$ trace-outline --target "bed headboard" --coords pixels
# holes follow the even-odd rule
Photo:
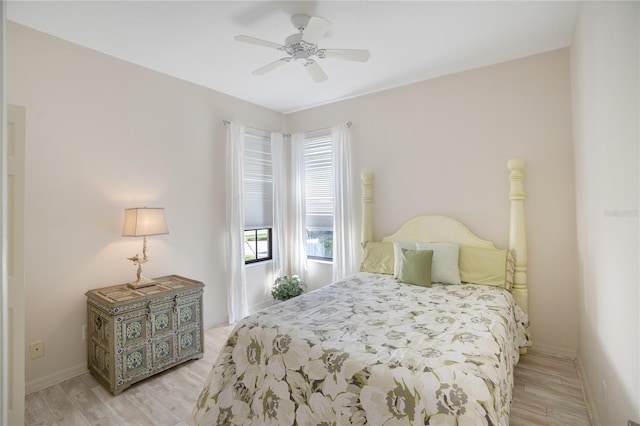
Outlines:
[[[510,203],[509,248],[516,251],[515,272],[512,293],[515,300],[524,311],[528,312],[527,265],[527,255],[524,204],[525,196],[523,184],[524,180],[523,170],[525,162],[519,158],[512,158],[508,162],[510,188],[508,196]],[[492,242],[479,238],[457,220],[444,216],[431,215],[417,217],[409,220],[393,235],[383,238],[383,241],[413,241],[456,242],[462,244],[485,248],[495,248]],[[371,241],[373,237],[373,175],[369,172],[365,172],[361,174],[362,184],[362,241]]]
[[[460,222],[447,216],[433,215],[427,215],[414,218],[405,223],[397,232],[392,235],[383,238],[383,241],[416,241],[439,242],[454,242],[466,245],[483,248],[495,248],[492,242],[481,239],[474,234]]]

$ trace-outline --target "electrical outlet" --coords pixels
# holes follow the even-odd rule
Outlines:
[[[82,330],[82,339],[85,340],[87,339],[87,325],[83,325]]]
[[[29,346],[30,359],[35,359],[43,356],[44,354],[44,345],[43,341],[38,341],[31,343]]]

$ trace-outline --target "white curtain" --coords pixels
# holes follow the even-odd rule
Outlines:
[[[245,274],[244,251],[243,167],[245,127],[232,122],[227,125],[226,190],[226,216],[227,228],[226,247],[228,287],[228,316],[230,325],[249,315],[248,307]]]
[[[273,222],[272,239],[273,275],[274,279],[287,273],[286,245],[285,241],[286,229],[286,196],[287,190],[285,152],[284,147],[284,139],[282,133],[273,132],[271,135],[271,141],[273,188]]]
[[[299,275],[303,282],[306,282],[307,276],[306,224],[305,187],[304,137],[304,133],[297,133],[292,135],[291,140],[291,180],[292,184],[291,193],[291,218],[292,222],[291,249],[290,255],[291,263],[291,273]]]
[[[332,127],[334,178],[334,223],[333,246],[333,280],[337,281],[355,272],[355,242],[352,219],[353,213],[351,175],[350,134],[349,126],[345,124]]]

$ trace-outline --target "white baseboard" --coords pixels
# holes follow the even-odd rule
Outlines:
[[[577,354],[576,361],[577,371],[581,382],[584,394],[586,408],[587,410],[591,425],[600,425],[599,416],[596,407],[594,403],[595,399],[594,398],[593,393],[590,388],[587,379],[586,371],[583,363],[579,353]]]
[[[577,352],[576,350],[558,347],[547,345],[533,343],[533,349],[546,354],[554,356],[573,359],[575,360],[577,356]]]
[[[203,328],[207,328],[215,326],[226,325],[228,324],[228,318],[226,314],[223,316],[218,316],[214,318],[209,319],[207,322],[203,323]]]
[[[38,379],[25,383],[25,394],[27,395],[57,384],[88,372],[87,366],[86,364],[82,364],[57,372],[53,373]]]
[[[224,315],[219,315],[213,318],[208,319],[203,325],[205,329],[206,328],[223,325],[228,325],[228,318],[226,314]],[[253,305],[248,308],[249,313],[252,314],[273,305],[275,303],[273,299],[269,298],[264,300],[257,304]]]

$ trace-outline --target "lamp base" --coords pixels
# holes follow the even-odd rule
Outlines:
[[[158,284],[158,282],[154,280],[142,277],[138,280],[133,282],[128,283],[128,287],[135,289],[146,287]]]

